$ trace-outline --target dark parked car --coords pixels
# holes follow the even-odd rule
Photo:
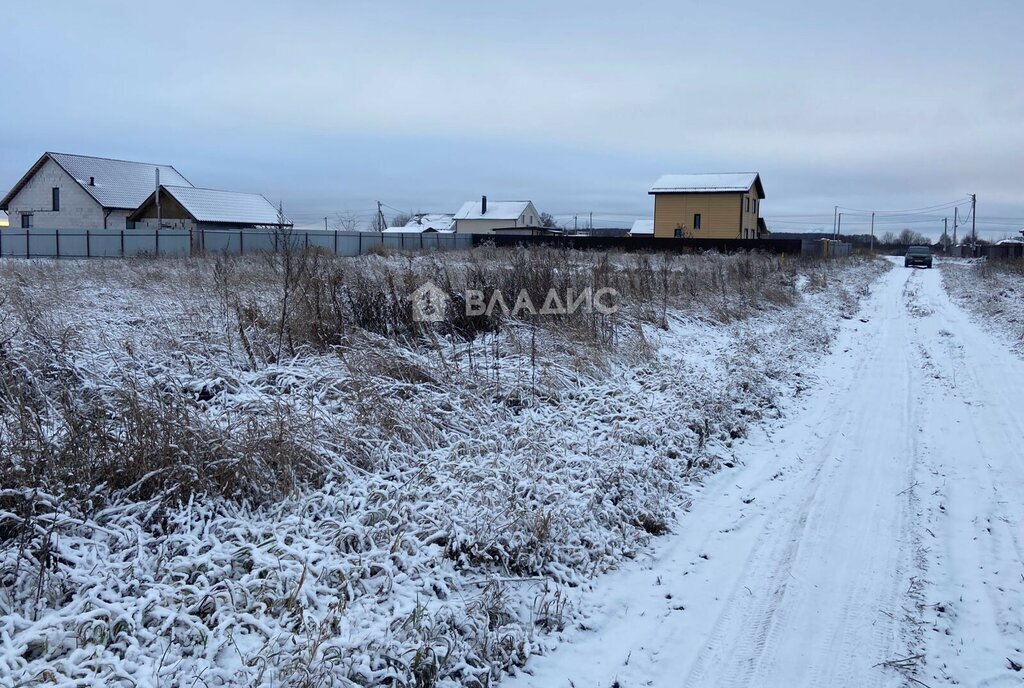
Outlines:
[[[930,248],[926,246],[910,246],[905,256],[905,267],[920,266],[924,266],[928,268],[932,268],[933,259]]]

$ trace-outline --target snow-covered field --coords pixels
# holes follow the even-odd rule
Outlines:
[[[738,469],[709,478],[672,534],[658,543],[652,553],[609,575],[579,604],[585,621],[561,634],[566,644],[532,663],[509,686],[549,687],[664,686],[1020,686],[1024,680],[1024,480],[1023,361],[1010,351],[1010,340],[988,334],[984,319],[957,306],[944,288],[939,271],[896,268],[882,278],[856,318],[842,327],[833,350],[817,366],[818,381],[777,430],[756,430],[736,448]],[[958,271],[955,292],[983,290],[991,282]],[[1020,282],[1007,277],[1002,286],[1020,291]]]
[[[987,261],[951,260],[940,263],[944,284],[954,300],[980,316],[979,322],[999,336],[1007,337],[1018,353],[1024,354],[1024,261]]]
[[[482,250],[462,257],[377,257],[287,265],[267,260],[0,262],[0,404],[0,678],[15,685],[487,685],[555,643],[559,634],[605,638],[583,664],[558,664],[582,643],[530,661],[539,685],[608,685],[618,672],[657,666],[653,633],[664,618],[698,619],[706,634],[682,625],[656,643],[669,654],[695,658],[696,685],[765,642],[772,623],[808,630],[824,610],[806,601],[807,616],[773,622],[769,602],[783,594],[794,541],[820,494],[803,483],[811,476],[847,478],[879,500],[912,484],[905,470],[860,472],[832,451],[805,453],[798,435],[783,447],[762,436],[821,374],[835,393],[906,362],[884,323],[906,321],[899,293],[872,297],[889,309],[883,317],[844,331],[843,350],[829,354],[832,339],[883,270],[879,262],[806,263],[748,256],[631,257]],[[617,315],[459,323],[453,328],[410,327],[405,294],[425,278],[451,285],[565,284],[573,279],[619,289],[623,308]],[[860,540],[832,573],[867,596],[880,592],[856,567],[889,565],[905,553],[894,545],[883,560],[857,559],[869,534],[907,516],[892,505],[861,520]],[[867,414],[840,406],[821,415],[819,432],[836,448],[845,434],[869,429]],[[899,595],[887,589],[886,598],[861,604],[856,620],[874,619],[877,604],[898,615]],[[662,575],[648,574],[651,543],[674,557]],[[724,642],[755,612],[744,642],[723,655]],[[746,567],[738,542],[752,548],[761,568]],[[904,416],[893,411],[871,431],[887,430]],[[630,611],[641,597],[651,612],[638,620]],[[826,557],[846,548],[836,543],[808,554]],[[772,454],[751,453],[751,431]],[[880,412],[890,390],[873,387]],[[618,624],[617,634],[578,630]],[[839,648],[827,633],[815,633],[816,642]],[[597,621],[602,598],[614,618]],[[853,512],[864,504],[834,495]],[[705,491],[700,484],[726,467]],[[775,520],[772,507],[791,505]]]

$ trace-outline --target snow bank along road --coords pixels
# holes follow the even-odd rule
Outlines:
[[[783,686],[789,686],[1020,685],[1024,680],[1024,479],[1024,363],[947,297],[938,271],[897,269],[882,277],[859,315],[841,332],[835,349],[816,372],[820,381],[781,428],[752,438],[739,453],[746,465],[713,478],[652,558],[600,580],[584,602],[590,613],[583,625],[566,633],[565,644],[506,683],[511,686]]]

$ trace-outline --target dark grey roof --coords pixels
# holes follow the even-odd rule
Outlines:
[[[160,169],[160,183],[191,187],[191,183],[172,166],[61,153],[48,152],[41,157],[0,203],[0,209],[6,209],[10,200],[47,160],[51,159],[71,176],[104,208],[134,209],[154,191],[156,182],[156,170]]]

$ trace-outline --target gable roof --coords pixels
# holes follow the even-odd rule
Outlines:
[[[454,216],[454,220],[473,220],[496,219],[504,220],[513,219],[518,219],[531,203],[530,201],[487,201],[487,214],[481,213],[481,201],[466,201]]]
[[[244,225],[279,225],[278,209],[260,194],[244,193],[183,186],[161,185],[163,190],[177,201],[196,222],[201,222]],[[155,203],[155,191],[142,202],[137,210],[129,215],[129,219],[138,219],[143,213],[144,209]],[[292,224],[285,218],[285,225]]]
[[[640,220],[635,220],[630,231],[630,234],[635,235],[654,235],[654,219],[638,219]]]
[[[714,173],[692,174],[671,174],[660,177],[650,189],[648,194],[667,193],[706,193],[747,192],[752,186],[756,187],[759,198],[764,198],[764,193],[758,172],[748,173]]]
[[[43,155],[0,202],[0,209],[6,210],[10,201],[47,161],[51,160],[68,174],[104,208],[135,209],[154,190],[156,170],[160,169],[160,182],[183,186],[193,186],[173,166],[111,159],[71,154],[47,152]],[[90,178],[94,179],[94,184],[90,185]]]

